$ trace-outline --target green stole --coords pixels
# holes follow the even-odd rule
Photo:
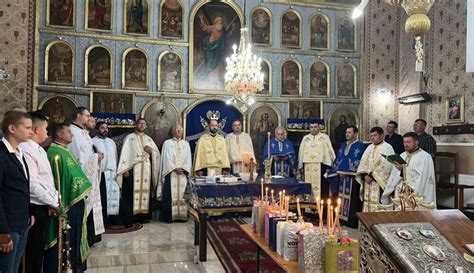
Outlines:
[[[57,188],[57,173],[55,159],[58,155],[58,165],[61,185],[62,210],[59,212],[66,217],[69,210],[73,205],[86,198],[92,189],[92,185],[79,164],[71,153],[63,146],[53,143],[49,148],[47,152],[47,156],[51,166],[56,186]],[[87,239],[87,229],[86,225],[87,221],[87,210],[84,208],[84,215],[82,225],[82,230],[80,252],[82,261],[85,261],[88,256],[90,251]],[[46,242],[46,248],[51,248],[57,243],[58,229],[58,223],[57,219],[51,219],[50,226]]]

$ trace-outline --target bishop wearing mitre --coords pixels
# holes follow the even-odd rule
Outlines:
[[[205,174],[208,176],[214,176],[223,174],[227,174],[230,167],[229,158],[225,138],[218,134],[218,123],[217,118],[215,115],[210,118],[209,125],[209,132],[202,135],[199,139],[195,151],[194,170],[197,176],[201,176]]]
[[[253,146],[251,138],[248,133],[242,132],[242,124],[240,120],[235,120],[232,124],[232,130],[234,131],[226,136],[226,142],[229,158],[230,163],[232,168],[232,173],[244,173],[249,171],[245,168],[244,164],[250,164],[251,159],[255,165],[255,158]],[[250,162],[244,162],[244,159],[248,161]]]

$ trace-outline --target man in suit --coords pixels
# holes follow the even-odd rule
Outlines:
[[[16,110],[12,110],[5,113],[2,124],[2,131],[4,136],[0,144],[0,240],[6,243],[1,244],[0,257],[0,272],[5,273],[14,273],[18,272],[19,265],[21,256],[23,252],[27,241],[28,229],[34,222],[34,218],[30,217],[29,208],[30,199],[29,184],[29,177],[28,168],[19,144],[30,139],[32,135],[32,119],[28,113]]]

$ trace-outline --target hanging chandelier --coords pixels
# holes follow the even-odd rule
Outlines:
[[[411,36],[415,39],[416,65],[416,71],[422,71],[423,67],[424,51],[421,37],[427,33],[431,25],[430,18],[426,15],[435,2],[435,0],[390,0],[389,3],[395,6],[401,6],[405,10],[409,17],[407,19],[405,23],[405,32]]]
[[[248,28],[241,28],[241,34],[239,46],[233,44],[233,54],[226,59],[225,90],[233,95],[233,97],[227,100],[228,105],[232,103],[238,106],[242,112],[246,112],[251,105],[255,103],[254,94],[264,88],[264,75],[261,71],[261,59],[259,58],[251,52],[251,43],[246,44]]]

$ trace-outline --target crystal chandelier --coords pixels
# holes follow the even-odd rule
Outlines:
[[[263,89],[264,75],[261,71],[261,59],[259,58],[251,52],[251,44],[246,42],[248,28],[241,28],[241,34],[239,46],[233,44],[233,54],[226,59],[225,90],[226,91],[233,94],[233,97],[226,101],[228,104],[232,103],[238,106],[243,112],[247,111],[249,106],[255,102],[253,95],[257,92]]]

